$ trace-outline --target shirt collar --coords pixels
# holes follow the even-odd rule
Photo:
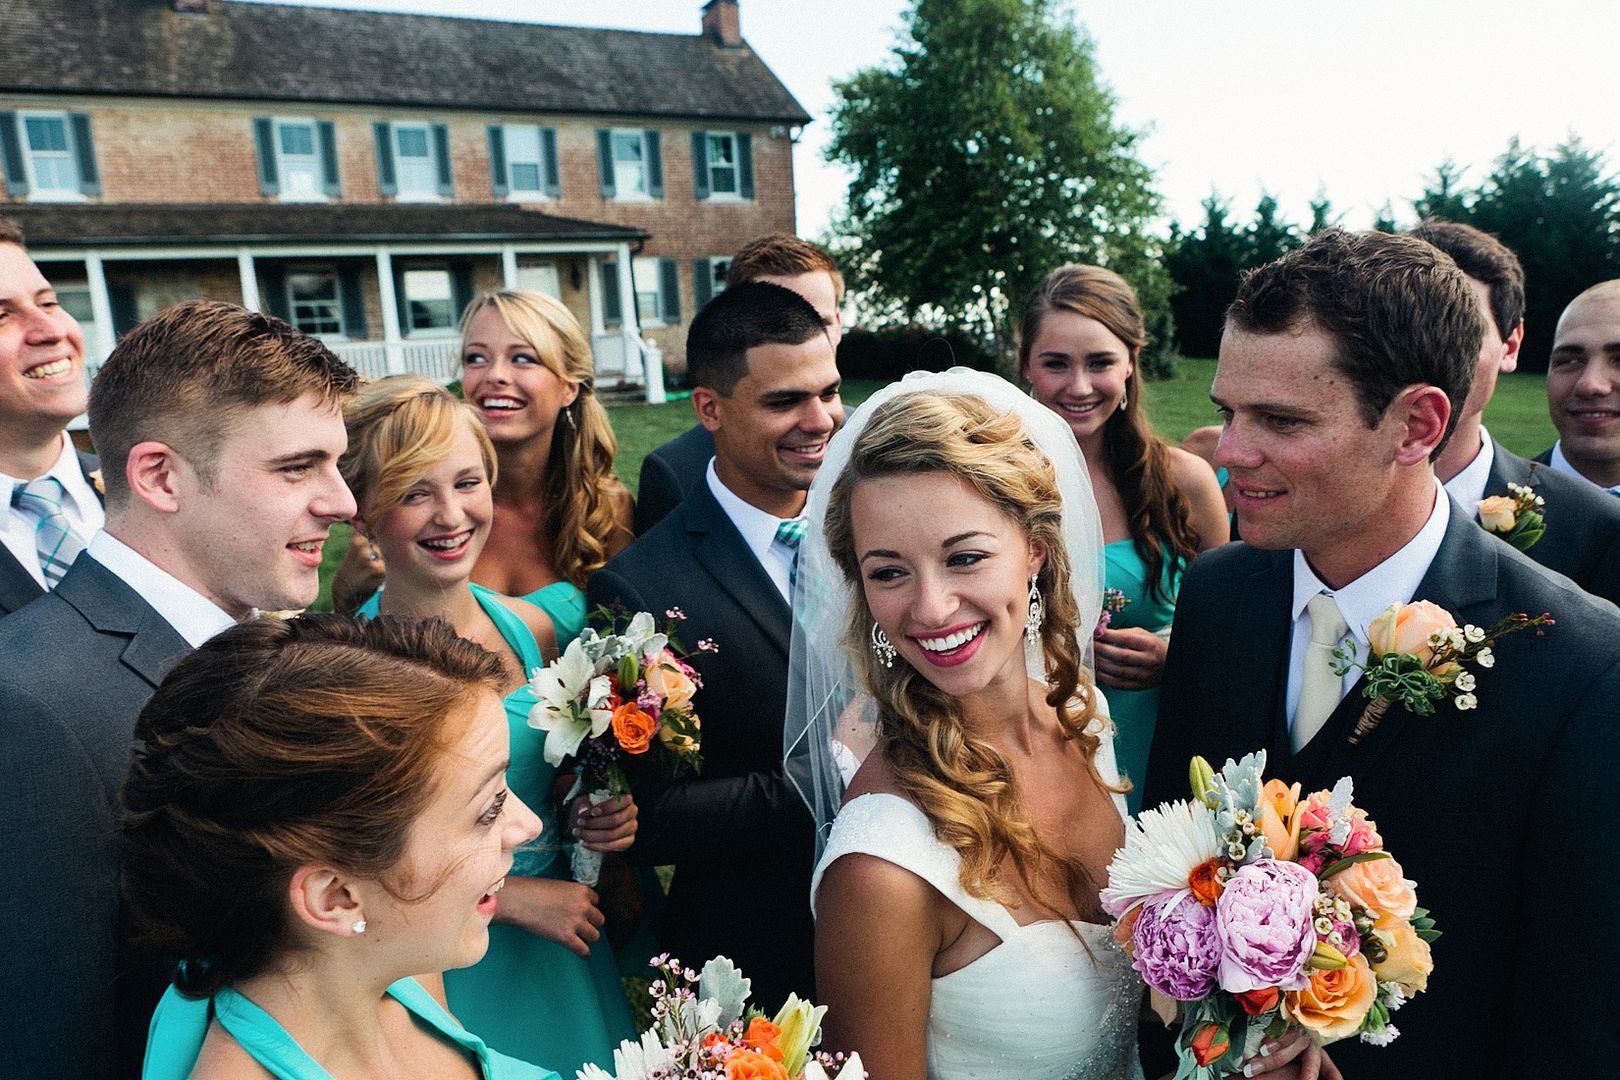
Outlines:
[[[237,622],[234,618],[207,598],[154,564],[103,529],[93,538],[86,552],[131,588],[194,648]]]
[[[1293,620],[1298,621],[1309,600],[1318,593],[1326,592],[1333,597],[1352,634],[1360,645],[1367,646],[1367,627],[1392,603],[1404,603],[1411,600],[1438,551],[1449,523],[1451,500],[1444,488],[1436,479],[1434,507],[1427,522],[1409,542],[1394,554],[1341,589],[1333,590],[1319,579],[1300,550],[1294,550],[1294,588],[1291,612]]]
[[[68,509],[80,511],[81,516],[86,509],[86,502],[100,506],[82,470],[76,449],[64,430],[61,436],[61,449],[55,461],[43,475],[57,479],[62,486],[65,496],[72,504]],[[14,477],[0,472],[0,482],[3,486],[7,500],[17,484],[42,477]]]
[[[766,555],[775,541],[778,526],[783,520],[748,503],[725,486],[718,476],[713,457],[708,464],[706,477],[709,488],[756,558],[763,563]]]
[[[1480,429],[1481,447],[1474,459],[1462,470],[1444,484],[1445,491],[1466,510],[1472,509],[1477,515],[1478,503],[1484,499],[1495,454],[1493,441],[1482,425]]]
[[[1549,464],[1553,469],[1581,479],[1613,494],[1620,494],[1620,485],[1613,486],[1604,488],[1587,478],[1574,467],[1563,454],[1561,446],[1561,439],[1554,444],[1552,449]]]

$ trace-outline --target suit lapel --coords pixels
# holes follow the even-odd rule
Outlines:
[[[44,593],[44,589],[8,549],[0,545],[0,614],[16,611]]]
[[[1244,641],[1252,657],[1273,659],[1234,679],[1229,691],[1233,700],[1227,714],[1232,719],[1228,744],[1240,747],[1239,754],[1265,747],[1272,761],[1285,760],[1290,751],[1286,720],[1286,695],[1292,626],[1288,613],[1292,592],[1291,552],[1268,552],[1265,563],[1248,578],[1241,595],[1245,598],[1239,610],[1242,625],[1234,626],[1232,640]]]
[[[1493,439],[1493,457],[1485,489],[1485,496],[1507,495],[1507,485],[1511,483],[1524,485],[1531,482],[1530,462],[1507,451]]]
[[[756,623],[765,637],[785,658],[788,654],[791,617],[788,606],[778,589],[704,483],[687,495],[687,529],[695,538],[694,555],[720,586]]]
[[[78,559],[53,592],[77,610],[97,632],[129,638],[120,658],[124,664],[155,688],[178,660],[191,650],[189,643],[128,585],[92,557]]]

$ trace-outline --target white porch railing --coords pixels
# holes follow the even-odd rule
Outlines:
[[[649,339],[636,339],[636,347],[627,358],[626,339],[621,332],[593,335],[592,346],[596,369],[596,384],[600,388],[630,385],[644,386],[646,400],[650,403],[661,403],[665,400],[661,349]]]
[[[460,377],[459,341],[454,338],[420,341],[405,341],[394,344],[400,354],[399,367],[391,370],[388,357],[389,343],[378,341],[334,343],[329,346],[336,355],[369,379],[381,378],[390,374],[403,373],[422,374],[446,384]]]

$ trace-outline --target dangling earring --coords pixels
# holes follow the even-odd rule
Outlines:
[[[364,919],[357,919],[351,925],[351,933],[354,935],[361,935],[366,931],[367,924]]]
[[[577,429],[577,422],[572,412],[572,405],[565,407],[562,411],[564,417],[571,428]]]
[[[373,539],[368,535],[365,536],[369,552],[368,558],[370,563],[375,564],[381,561],[381,556],[378,547]]]
[[[1125,411],[1128,400],[1128,390],[1122,393],[1121,400],[1117,408],[1120,412]]]
[[[871,632],[871,649],[881,664],[886,668],[892,668],[897,649],[891,643],[878,623],[874,620]]]
[[[1040,631],[1044,616],[1044,608],[1042,596],[1038,587],[1036,576],[1032,576],[1030,584],[1028,616],[1026,620],[1025,631],[1026,640],[1030,645],[1038,644]]]

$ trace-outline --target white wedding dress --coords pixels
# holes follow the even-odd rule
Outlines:
[[[902,797],[881,793],[859,796],[840,810],[812,882],[812,906],[824,870],[844,854],[863,853],[886,860],[922,878],[968,915],[998,936],[1002,943],[964,967],[932,981],[927,1046],[929,1080],[1142,1080],[1136,1040],[1143,985],[1112,936],[1112,926],[1075,921],[1080,940],[1061,922],[1050,920],[1021,925],[1003,905],[968,895],[959,882],[959,853],[938,840],[922,811]],[[1110,732],[1103,733],[1097,761],[1098,773],[1110,781],[1118,780]],[[1123,796],[1113,796],[1121,817],[1126,814]]]

